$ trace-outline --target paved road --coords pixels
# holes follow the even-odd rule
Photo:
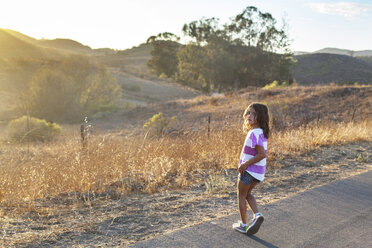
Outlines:
[[[338,247],[372,247],[372,171],[329,184],[262,207],[265,220],[259,232],[253,236],[247,236],[234,231],[231,227],[232,223],[240,218],[237,214],[223,217],[213,221],[203,223],[187,228],[181,229],[169,234],[145,241],[136,243],[130,247],[222,247]]]

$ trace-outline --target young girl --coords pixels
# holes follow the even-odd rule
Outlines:
[[[238,186],[238,202],[241,220],[237,223],[233,223],[233,228],[238,231],[250,235],[257,233],[264,219],[263,215],[258,210],[255,198],[251,193],[255,186],[264,179],[266,167],[267,141],[269,137],[269,115],[267,106],[257,103],[253,103],[246,109],[243,115],[244,121],[244,127],[245,131],[249,130],[242,150],[238,169],[239,173]],[[252,222],[248,226],[247,221],[247,201],[254,215]]]

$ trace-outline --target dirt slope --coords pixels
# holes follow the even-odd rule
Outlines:
[[[122,114],[110,116],[111,120],[111,127],[123,128],[128,125],[131,128],[138,127],[142,127],[145,121],[158,112],[163,112],[165,117],[177,116],[180,129],[184,128],[188,130],[193,129],[207,128],[207,124],[208,116],[211,116],[211,123],[212,127],[220,127],[229,122],[240,122],[245,108],[252,102],[260,102],[268,104],[272,113],[278,116],[274,120],[276,128],[281,128],[291,126],[297,126],[306,123],[312,123],[322,121],[344,121],[370,119],[372,118],[372,86],[315,86],[313,87],[302,86],[290,88],[279,88],[268,90],[264,90],[255,88],[243,89],[237,92],[224,94],[215,96],[199,96],[192,99],[172,100],[165,103],[151,104],[147,106],[138,107],[128,112]],[[97,120],[97,125],[103,122]]]

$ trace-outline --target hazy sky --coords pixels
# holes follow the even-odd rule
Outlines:
[[[181,36],[183,24],[205,17],[217,17],[224,23],[248,6],[257,6],[261,11],[271,13],[280,24],[283,17],[288,24],[288,32],[292,41],[292,51],[313,51],[327,47],[334,47],[353,50],[359,50],[372,49],[372,0],[347,0],[343,1],[331,0],[306,1],[302,0],[267,0],[255,1],[231,0],[93,0],[0,0],[0,28],[12,29],[38,39],[70,38],[93,48],[107,47],[117,49],[124,49],[133,47],[145,42],[148,37],[163,32],[171,32]]]

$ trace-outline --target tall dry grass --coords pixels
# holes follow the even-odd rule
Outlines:
[[[269,155],[272,159],[285,156],[299,155],[299,154],[308,152],[319,148],[323,146],[344,144],[349,142],[368,141],[372,141],[372,120],[355,123],[354,122],[330,123],[325,123],[313,126],[309,125],[301,126],[297,128],[289,129],[273,133],[273,134],[270,140],[270,148]]]
[[[210,175],[219,173],[226,168],[236,168],[241,147],[245,138],[240,126],[227,126],[220,130],[212,132],[210,138],[202,131],[175,137],[165,137],[158,139],[145,139],[140,135],[129,137],[123,137],[119,135],[96,134],[89,139],[88,149],[82,149],[79,137],[75,134],[71,134],[58,142],[28,146],[4,144],[0,145],[0,205],[21,208],[32,206],[35,199],[43,199],[73,192],[110,194],[113,190],[120,194],[137,190],[151,193],[166,188],[184,187],[194,183],[204,182]],[[279,158],[309,152],[322,146],[340,144],[367,140],[372,141],[372,121],[366,121],[358,123],[331,123],[314,126],[305,126],[288,130],[275,131],[269,141],[269,165]]]

